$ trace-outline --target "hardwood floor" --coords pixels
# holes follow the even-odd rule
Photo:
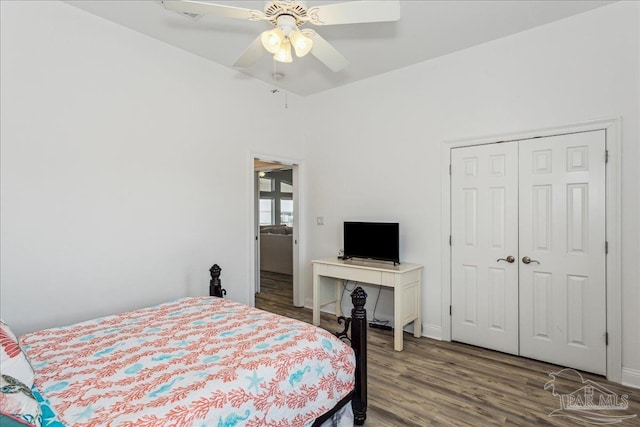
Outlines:
[[[596,424],[572,419],[565,416],[549,416],[553,411],[561,409],[560,396],[553,396],[552,391],[544,389],[546,383],[552,379],[548,374],[560,371],[563,367],[454,342],[443,342],[426,338],[416,338],[406,332],[404,336],[404,351],[394,352],[392,331],[368,329],[368,410],[366,426],[493,426],[497,425],[522,426],[548,425],[555,426],[586,426]],[[291,276],[264,272],[261,281],[261,293],[256,295],[256,307],[311,323],[312,313],[309,309],[293,307]],[[609,382],[603,377],[582,372],[583,379],[595,381],[594,403],[598,404],[598,385],[616,394],[620,403],[623,395],[628,395],[628,410],[598,410],[592,411],[598,416],[636,416],[621,420],[620,427],[640,426],[640,390]],[[560,395],[569,394],[585,386],[572,376],[554,381],[556,392]],[[322,314],[321,327],[331,331],[341,330],[332,315]],[[570,410],[561,412],[570,415],[582,415]]]

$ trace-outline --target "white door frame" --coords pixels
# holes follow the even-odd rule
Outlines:
[[[618,383],[622,382],[622,332],[621,265],[621,117],[615,117],[563,126],[531,130],[514,133],[459,140],[443,141],[441,147],[442,190],[441,243],[442,262],[441,315],[441,340],[451,341],[451,318],[450,314],[451,296],[451,248],[449,242],[451,231],[450,177],[449,170],[452,149],[458,147],[487,144],[563,134],[605,129],[606,137],[606,148],[608,152],[608,162],[606,166],[606,237],[608,244],[608,253],[606,257],[607,301],[607,329],[608,335],[607,358],[607,379]]]
[[[248,267],[249,287],[250,291],[248,297],[249,305],[255,306],[256,278],[259,273],[256,268],[257,264],[256,235],[257,228],[256,221],[257,202],[256,198],[258,181],[255,177],[254,164],[256,160],[275,162],[293,166],[293,205],[294,209],[293,246],[293,304],[300,307],[304,306],[304,297],[301,284],[300,271],[300,233],[302,216],[300,197],[302,161],[275,155],[252,152],[249,155],[248,167],[249,171],[248,176],[252,178],[248,180],[249,217],[248,222]]]

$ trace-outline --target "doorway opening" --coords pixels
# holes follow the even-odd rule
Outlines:
[[[291,161],[260,157],[253,157],[253,198],[254,202],[253,229],[255,236],[254,258],[255,300],[261,307],[270,311],[283,312],[291,306],[297,306],[296,301],[300,299],[298,287],[298,217],[298,165]],[[287,304],[280,307],[284,300]]]

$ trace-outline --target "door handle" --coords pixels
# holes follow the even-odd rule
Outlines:
[[[525,256],[522,258],[522,262],[526,264],[535,263],[540,264],[540,262],[536,260],[534,260],[527,256]]]
[[[497,259],[497,262],[501,261],[505,261],[509,263],[513,263],[515,260],[516,259],[512,256],[508,256],[505,258],[501,258]]]

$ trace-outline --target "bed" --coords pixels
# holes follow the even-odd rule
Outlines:
[[[364,310],[366,295],[362,289],[354,290],[352,318],[344,319],[345,329],[336,335],[305,323],[266,312],[221,298],[220,268],[212,268],[211,296],[182,298],[151,307],[71,325],[27,334],[21,337],[21,344],[33,370],[33,387],[5,374],[6,362],[2,366],[2,396],[3,416],[31,425],[62,426],[294,426],[363,424],[366,417],[366,318]],[[7,397],[19,397],[26,402],[29,390],[38,407],[26,415],[8,412]],[[9,331],[2,336],[3,349],[13,349]],[[345,337],[351,323],[351,338]],[[343,340],[351,341],[350,347]]]

